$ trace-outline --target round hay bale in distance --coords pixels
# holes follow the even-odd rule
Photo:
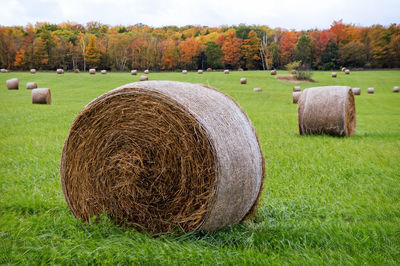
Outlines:
[[[275,70],[271,70],[270,74],[272,75],[276,75],[277,73],[278,72],[274,69]]]
[[[8,70],[3,68],[4,69],[0,69],[0,73],[8,73]]]
[[[96,69],[92,68],[93,69],[89,69],[89,74],[93,75],[96,74]]]
[[[64,70],[62,69],[57,69],[56,72],[58,74],[64,74]]]
[[[332,72],[331,76],[334,78],[338,77],[337,76],[337,73],[336,72]]]
[[[350,70],[348,69],[346,69],[345,72],[346,75],[350,74]]]
[[[133,70],[131,70],[131,75],[137,75],[137,70],[135,69]]]
[[[37,88],[37,83],[35,82],[28,82],[26,85],[26,89],[33,89]]]
[[[367,89],[367,93],[370,94],[374,94],[374,88],[371,87]]]
[[[224,72],[224,74],[229,74],[231,72],[227,69],[225,69]]]
[[[182,74],[187,74],[187,70],[182,70]]]
[[[80,73],[80,70],[76,68],[75,70],[74,68],[74,73]]]
[[[198,74],[203,74],[203,70],[199,69],[198,72]]]
[[[308,88],[303,91],[298,103],[298,119],[299,131],[301,135],[312,134],[325,134],[342,137],[346,136],[350,136],[355,133],[356,121],[356,114],[355,103],[353,93],[350,87],[342,86],[327,86],[323,87],[318,87]]]
[[[143,75],[140,77],[140,81],[148,81],[148,77]]]
[[[75,217],[88,221],[91,216],[98,215],[105,211],[117,224],[135,227],[157,233],[178,230],[188,231],[199,230],[214,231],[225,226],[240,222],[255,210],[262,187],[265,172],[262,152],[251,122],[238,105],[229,97],[215,89],[198,84],[169,81],[149,81],[128,84],[106,93],[89,103],[77,116],[70,129],[63,148],[60,169],[61,183],[67,204]]]
[[[51,104],[51,98],[50,89],[48,88],[37,88],[32,90],[32,104]]]
[[[360,95],[361,93],[361,89],[359,88],[352,88],[353,94],[356,95]]]
[[[345,72],[346,68],[344,67],[342,67],[341,71],[344,72]]]
[[[6,83],[8,90],[18,90],[19,88],[19,82],[18,78],[14,78],[7,80]]]
[[[301,90],[300,86],[294,86],[293,88],[293,92],[300,92]]]
[[[292,100],[293,104],[297,104],[299,99],[301,95],[301,91],[294,91],[296,92],[292,92]]]
[[[207,68],[207,72],[212,72],[212,68]]]
[[[245,78],[241,78],[240,81],[241,84],[247,84],[247,79]]]
[[[37,72],[36,69],[30,69],[30,73],[33,74],[35,74]]]
[[[396,93],[400,92],[399,91],[399,87],[398,86],[394,86],[393,88],[393,92]]]
[[[101,70],[101,74],[104,74],[102,75],[107,74],[107,70]]]
[[[144,69],[144,74],[149,74],[150,72],[147,68],[145,71]]]
[[[260,88],[253,88],[253,91],[256,92],[260,92],[263,90]]]

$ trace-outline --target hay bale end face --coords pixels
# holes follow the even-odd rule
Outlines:
[[[293,92],[300,92],[301,90],[300,86],[294,86],[293,88]]]
[[[361,93],[361,89],[359,88],[352,88],[353,94],[356,95],[360,95]]]
[[[33,89],[37,88],[37,86],[36,82],[28,82],[26,85],[26,89]]]
[[[374,94],[374,88],[371,87],[367,89],[367,93],[370,94]]]
[[[19,88],[19,82],[18,78],[12,78],[14,79],[10,79],[6,81],[6,83],[8,90],[18,90]]]
[[[101,70],[101,74],[104,74],[102,75],[107,74],[107,70]]]
[[[346,75],[350,74],[350,70],[348,69],[346,69],[345,72]]]
[[[140,79],[140,81],[147,81],[148,79],[148,77],[146,76],[141,76]]]
[[[353,93],[350,87],[342,86],[328,86],[324,87],[317,87],[304,89],[298,103],[298,119],[299,131],[301,135],[312,134],[325,134],[342,137],[346,136],[350,136],[355,133],[356,121],[356,116],[355,103]]]
[[[331,76],[334,78],[338,77],[337,76],[337,73],[336,72],[332,72]]]
[[[398,93],[399,91],[399,87],[398,86],[394,86],[393,91],[394,93]]]
[[[60,172],[62,188],[68,205],[74,216],[87,222],[91,216],[98,215],[105,211],[117,224],[157,233],[162,232],[203,230],[212,231],[241,221],[254,211],[261,191],[264,177],[264,165],[262,152],[253,127],[250,121],[241,109],[231,98],[214,89],[198,84],[168,81],[148,81],[124,85],[97,98],[88,104],[78,115],[70,128],[62,153]]]
[[[271,70],[270,74],[272,75],[276,75],[277,73],[277,71],[275,70]]]
[[[256,92],[260,92],[263,90],[260,88],[254,88],[253,91]]]
[[[147,68],[144,72],[144,74],[149,74],[150,72]]]
[[[46,104],[50,105],[51,103],[51,98],[50,89],[46,88],[38,88],[32,90],[32,104]]]
[[[203,70],[199,69],[198,72],[198,74],[203,74]]]
[[[131,70],[131,75],[137,75],[137,70],[135,69],[136,70]]]
[[[56,72],[58,74],[64,74],[64,70],[62,69],[57,69]]]
[[[90,69],[89,70],[89,74],[93,75],[96,74],[96,69],[92,69],[94,68]]]
[[[224,74],[229,74],[230,71],[227,69],[225,71],[224,69]]]
[[[292,100],[293,104],[297,104],[299,99],[301,95],[301,91],[296,91],[292,93]]]
[[[36,72],[36,69],[30,69],[30,73],[33,74],[37,73]]]
[[[247,79],[245,78],[241,78],[240,81],[241,84],[247,84]]]
[[[187,74],[187,70],[182,70],[182,74]]]

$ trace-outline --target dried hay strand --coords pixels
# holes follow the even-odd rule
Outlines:
[[[137,70],[135,69],[133,70],[131,70],[131,75],[137,75]]]
[[[240,81],[241,84],[247,84],[247,79],[245,78],[241,78]]]
[[[30,73],[33,74],[35,74],[37,72],[36,69],[30,69]]]
[[[336,72],[332,72],[331,76],[333,77],[331,78],[336,78],[337,77],[337,73]]]
[[[351,136],[355,133],[356,121],[356,114],[355,103],[353,93],[350,87],[342,86],[327,86],[323,87],[314,87],[303,90],[302,95],[299,100],[298,104],[298,119],[299,131],[301,135],[312,134],[325,134],[343,137]]]
[[[51,103],[51,98],[50,89],[48,88],[38,88],[32,90],[32,104],[46,104],[50,105]]]
[[[144,69],[144,74],[149,74],[150,72],[147,68],[145,71]]]
[[[203,70],[199,69],[198,72],[198,74],[203,74]]]
[[[271,70],[270,74],[272,75],[276,75],[277,73],[277,71],[275,70]]]
[[[207,68],[207,72],[212,72],[212,68]]]
[[[101,70],[101,74],[104,74],[102,75],[107,74],[107,70]]]
[[[344,74],[348,74],[346,75],[350,74],[350,70],[348,69],[347,68],[344,72],[346,73]]]
[[[301,87],[299,86],[294,86],[293,88],[293,92],[300,92],[301,91]]]
[[[35,82],[28,82],[26,85],[26,89],[36,89],[37,87],[37,83]]]
[[[359,88],[352,88],[353,94],[356,95],[360,95],[361,93],[361,89]]]
[[[80,70],[78,69],[74,69],[74,73],[80,73]]]
[[[187,74],[187,70],[182,70],[182,74]]]
[[[56,72],[58,74],[64,74],[64,70],[62,69],[57,69]]]
[[[8,90],[18,90],[19,88],[19,82],[18,78],[14,78],[7,80],[6,83]]]
[[[292,93],[292,100],[293,104],[297,104],[299,100],[301,95],[301,91],[296,91]]]
[[[224,74],[229,74],[231,72],[227,69],[225,69],[224,72]]]
[[[400,92],[399,91],[399,87],[398,86],[394,86],[393,88],[393,92],[396,93]]]
[[[143,76],[140,77],[140,81],[148,81],[148,77],[146,76],[141,75]]]
[[[260,92],[263,90],[260,88],[254,88],[253,91],[256,92]]]
[[[374,88],[371,87],[367,89],[367,93],[370,94],[374,94]]]
[[[89,69],[89,74],[93,75],[96,74],[96,69],[92,68],[93,69]]]
[[[261,192],[265,172],[262,152],[252,124],[242,110],[231,98],[216,90],[202,85],[170,81],[149,81],[127,84],[100,96],[88,104],[78,115],[70,128],[62,153],[60,172],[62,186],[66,202],[75,217],[88,221],[91,216],[98,215],[105,211],[117,224],[157,233],[182,230],[186,232],[196,230],[214,231],[227,225],[234,224],[244,219],[254,212]]]

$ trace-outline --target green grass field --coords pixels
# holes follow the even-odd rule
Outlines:
[[[356,135],[350,138],[341,138],[326,136],[298,136],[297,105],[290,103],[293,84],[276,80],[267,72],[253,71],[248,72],[232,72],[228,75],[218,72],[199,74],[195,73],[150,73],[149,80],[173,80],[209,84],[232,96],[243,108],[252,121],[259,136],[266,161],[266,179],[260,207],[254,219],[213,233],[200,232],[183,235],[165,235],[157,238],[115,226],[106,218],[95,224],[84,224],[73,217],[64,200],[59,178],[60,155],[69,128],[75,116],[92,99],[123,84],[138,81],[140,76],[133,76],[128,73],[115,73],[90,75],[86,73],[57,75],[53,73],[14,73],[0,74],[0,264],[164,264],[316,264],[400,264],[400,93],[391,93],[394,85],[400,86],[400,71],[354,71],[349,75],[338,72],[338,79],[331,78],[331,72],[314,72],[315,83],[300,84],[302,88],[326,85],[345,85],[362,88],[362,96],[356,96],[357,124]],[[49,87],[52,94],[52,105],[31,105],[31,91],[24,89],[27,81],[36,81],[39,87]],[[8,91],[4,81],[17,76],[20,81],[20,90]],[[366,87],[375,87],[375,94],[367,96]],[[247,77],[248,85],[239,85],[240,77]],[[251,90],[256,86],[264,90],[257,94]]]

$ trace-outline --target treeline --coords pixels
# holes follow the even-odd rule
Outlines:
[[[358,27],[351,24],[345,24],[341,21],[334,21],[328,30],[289,31],[279,28],[272,29],[267,26],[250,26],[246,25],[213,27],[201,26],[186,26],[182,27],[170,26],[156,28],[141,24],[130,26],[108,26],[95,21],[83,25],[69,22],[60,24],[38,23],[34,25],[6,27],[0,25],[0,68],[26,70],[33,68],[47,70],[52,70],[57,68],[86,70],[92,68],[122,71],[133,69],[171,70],[182,69],[228,68],[259,69],[281,68],[293,61],[301,61],[303,67],[323,70],[336,69],[341,66],[371,68],[389,68],[400,67],[400,25],[393,24],[389,26],[376,25],[368,27]]]

